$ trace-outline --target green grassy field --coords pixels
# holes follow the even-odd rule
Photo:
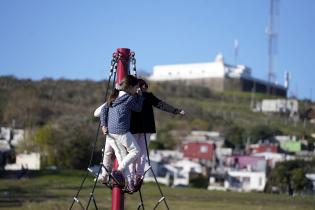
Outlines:
[[[75,194],[86,172],[68,171],[62,172],[42,172],[34,177],[30,178],[17,180],[11,179],[0,179],[0,209],[14,210],[17,209],[28,209],[37,210],[41,209],[50,210],[69,209]],[[259,193],[238,193],[232,192],[210,191],[200,189],[184,188],[176,188],[162,187],[170,209],[175,210],[232,210],[308,210],[315,209],[315,196],[299,196],[291,197],[284,195],[275,195]],[[142,188],[145,209],[153,209],[160,196],[158,189],[154,184],[145,183]],[[97,185],[94,195],[98,209],[111,209],[111,191],[101,185]],[[89,176],[79,196],[79,198],[85,207],[88,200],[93,184],[93,179]],[[131,195],[126,195],[125,205],[125,209],[137,209],[140,200],[138,193]],[[157,209],[166,209],[163,201]],[[79,205],[75,203],[72,209],[81,209]],[[95,209],[94,205],[92,202],[89,209]]]

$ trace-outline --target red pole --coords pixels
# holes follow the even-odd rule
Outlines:
[[[118,61],[117,71],[117,75],[116,84],[119,84],[123,78],[127,75],[128,75],[129,67],[129,61],[130,49],[126,48],[118,48],[117,51],[118,55],[120,58]],[[124,210],[124,194],[121,187],[114,185],[112,191],[112,210]],[[116,159],[114,161],[114,170],[116,170],[118,166],[118,163]]]
[[[120,54],[120,59],[118,61],[117,71],[117,75],[116,84],[121,82],[122,79],[127,75],[128,75],[129,69],[129,63],[130,53],[130,49],[126,48],[119,48],[117,49],[118,57]]]

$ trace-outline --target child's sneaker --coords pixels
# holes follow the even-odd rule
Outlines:
[[[104,175],[99,175],[98,177],[93,180],[96,180],[97,178],[97,182],[104,184],[107,184],[109,180],[109,176],[108,175],[102,176]]]
[[[113,171],[111,174],[111,175],[113,178],[113,182],[121,186],[124,186],[125,184],[124,176],[123,175],[121,171]]]
[[[132,180],[131,179],[128,183],[128,188],[127,186],[129,193],[131,193],[135,192],[135,190],[134,181]]]
[[[138,175],[136,175],[134,183],[134,191],[138,191],[141,187],[143,182],[142,176]]]

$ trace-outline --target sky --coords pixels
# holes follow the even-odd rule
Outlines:
[[[269,0],[136,0],[130,1],[88,0],[0,0],[0,76],[11,75],[21,78],[41,79],[46,78],[86,79],[99,80],[108,79],[108,71],[113,52],[118,48],[129,48],[136,53],[137,65],[137,70],[151,73],[154,65],[212,62],[218,53],[222,53],[226,63],[234,64],[234,40],[238,39],[239,47],[237,63],[249,66],[252,70],[253,76],[262,79],[267,79],[268,67],[268,40],[265,32],[269,19]],[[291,77],[289,95],[315,100],[315,24],[315,0],[280,0],[279,7],[279,13],[276,17],[274,30],[277,34],[277,49],[274,59],[274,72],[279,83],[284,84],[284,71],[290,71]]]

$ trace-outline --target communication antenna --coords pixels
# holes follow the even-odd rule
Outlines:
[[[234,42],[234,58],[235,66],[237,66],[238,61],[239,47],[239,43],[237,39],[235,39]]]
[[[289,89],[289,86],[291,78],[291,73],[287,71],[285,71],[285,73],[284,77],[285,81],[284,85],[287,90]]]
[[[267,93],[271,92],[270,88],[271,84],[275,82],[276,76],[273,68],[274,66],[274,58],[277,51],[277,39],[278,35],[275,31],[275,20],[277,15],[278,17],[279,13],[279,4],[280,0],[270,0],[269,18],[269,22],[267,28],[266,27],[266,32],[268,39],[268,82]]]

